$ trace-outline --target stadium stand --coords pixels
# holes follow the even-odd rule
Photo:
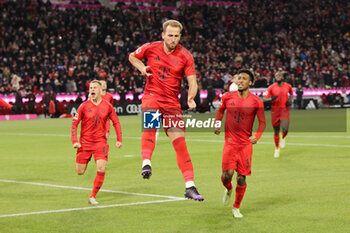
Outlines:
[[[31,93],[35,95],[42,94],[46,89],[55,93],[68,93],[86,92],[90,79],[106,79],[109,90],[122,96],[129,92],[142,93],[145,80],[126,62],[128,54],[143,43],[161,39],[159,30],[163,21],[170,18],[178,19],[185,25],[181,44],[190,49],[195,59],[197,68],[197,77],[200,89],[207,91],[225,89],[232,75],[239,69],[245,67],[253,68],[257,76],[254,87],[265,88],[273,82],[274,73],[278,70],[288,71],[287,81],[295,88],[300,82],[304,88],[348,88],[350,84],[350,30],[350,2],[344,0],[330,1],[323,0],[317,1],[260,1],[256,0],[240,2],[220,1],[178,1],[174,7],[160,0],[136,1],[127,1],[111,0],[112,9],[104,7],[106,1],[55,1],[54,5],[50,1],[30,0],[26,1],[1,1],[0,40],[0,94],[6,95],[18,93],[23,97]],[[329,103],[338,101],[331,101],[333,97],[324,101]]]

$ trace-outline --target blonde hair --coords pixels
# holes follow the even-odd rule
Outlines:
[[[182,31],[183,27],[181,23],[179,21],[175,20],[168,20],[164,22],[163,25],[163,32],[165,32],[168,26],[176,27],[180,28],[180,32]]]
[[[91,83],[96,83],[100,85],[102,88],[102,85],[100,81],[98,80],[92,80]]]

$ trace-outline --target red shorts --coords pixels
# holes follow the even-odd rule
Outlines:
[[[109,144],[97,144],[96,147],[96,149],[92,150],[84,150],[83,148],[79,148],[77,151],[76,158],[76,163],[82,164],[86,164],[91,160],[92,154],[94,157],[95,162],[98,160],[102,159],[108,161]]]
[[[273,127],[280,125],[280,121],[282,120],[286,120],[288,121],[290,120],[289,115],[289,107],[284,107],[286,108],[273,108],[271,112],[271,122]]]
[[[142,102],[141,109],[142,107],[142,112],[153,110],[155,111],[159,110],[161,114],[163,127],[165,131],[170,128],[178,128],[184,130],[185,130],[185,126],[182,113],[181,106],[179,103],[172,103],[164,102],[157,100],[157,97],[149,95],[144,95],[142,98]]]
[[[222,161],[222,171],[231,170],[235,170],[240,174],[246,176],[250,176],[251,174],[251,170],[252,148],[252,143],[248,144],[240,145],[229,144],[225,142],[223,150]]]

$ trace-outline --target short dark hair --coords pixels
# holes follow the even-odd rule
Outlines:
[[[251,81],[253,82],[254,80],[254,75],[252,71],[247,69],[242,69],[238,71],[238,74],[245,73],[249,75]]]

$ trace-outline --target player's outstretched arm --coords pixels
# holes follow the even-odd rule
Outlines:
[[[109,117],[112,121],[113,122],[113,126],[115,130],[117,138],[117,143],[119,142],[122,143],[122,132],[120,122],[118,117],[114,110],[114,109],[111,105],[110,108],[110,112]],[[118,144],[115,145],[119,148],[117,145]]]
[[[215,119],[215,123],[219,121],[220,122],[221,122],[222,122],[223,117],[226,109],[226,106],[224,102],[224,96],[223,96],[221,105],[220,106],[217,112],[216,111]],[[222,127],[216,127],[217,124],[214,124],[214,133],[217,135],[219,135],[221,131],[221,128]],[[220,123],[220,125],[221,126],[221,124],[222,123]]]
[[[195,97],[197,93],[198,89],[197,81],[196,79],[196,75],[191,75],[187,77],[188,85],[189,83],[188,98],[188,106],[189,106],[188,110],[194,110],[192,109],[196,108],[196,104],[194,100]]]
[[[266,127],[266,123],[264,110],[264,106],[262,101],[259,101],[259,104],[258,109],[256,114],[258,119],[259,125],[256,133],[250,138],[250,141],[254,144],[260,139]],[[252,138],[254,135],[255,139],[253,138]]]
[[[147,77],[151,76],[152,75],[150,71],[150,67],[149,66],[145,66],[143,62],[135,56],[134,52],[129,55],[129,62],[137,69],[141,72],[141,74]]]
[[[72,121],[71,128],[71,139],[73,146],[73,148],[80,148],[81,146],[82,145],[78,142],[77,133],[77,129],[80,122],[82,118],[83,112],[82,114],[83,105],[80,105],[80,106],[77,111],[77,112],[74,117]]]

